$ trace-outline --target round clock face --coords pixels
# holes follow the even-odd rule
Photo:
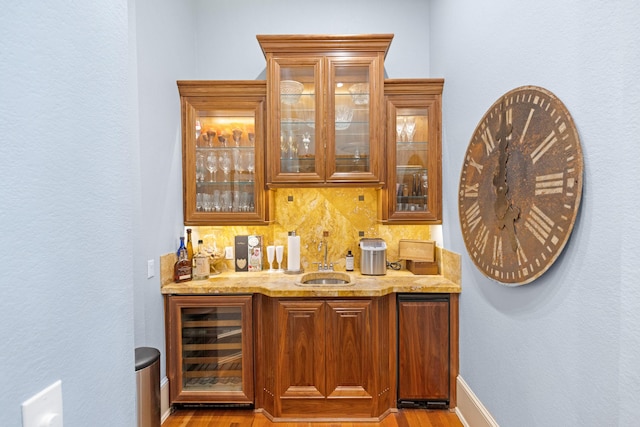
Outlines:
[[[504,284],[519,285],[531,282],[547,271],[562,251],[571,233],[580,204],[583,172],[583,156],[577,131],[568,110],[554,94],[540,87],[524,86],[510,91],[498,99],[490,108],[476,127],[465,155],[460,179],[458,199],[459,215],[463,238],[468,252],[475,265],[488,277]]]

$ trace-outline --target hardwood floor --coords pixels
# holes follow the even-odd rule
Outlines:
[[[161,427],[291,427],[463,427],[455,413],[445,410],[402,409],[397,413],[393,413],[384,418],[381,423],[357,422],[280,422],[274,423],[262,414],[246,409],[209,409],[200,408],[196,409],[178,409],[166,419]]]

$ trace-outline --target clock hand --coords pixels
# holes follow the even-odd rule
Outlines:
[[[512,131],[512,126],[507,125],[506,114],[503,106],[500,123],[500,128],[496,134],[496,138],[499,142],[499,155],[498,166],[493,178],[493,183],[496,189],[496,200],[494,206],[495,213],[498,220],[498,227],[503,230],[506,226],[513,252],[517,251],[518,245],[515,233],[515,227],[514,222],[519,218],[520,212],[518,208],[513,206],[507,195],[509,190],[507,182],[507,164],[509,156],[507,152],[508,142],[508,137]]]

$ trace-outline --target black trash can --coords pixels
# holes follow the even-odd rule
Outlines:
[[[137,427],[160,427],[161,423],[160,392],[160,353],[157,349],[148,347],[140,347],[135,349],[135,362],[137,397]]]

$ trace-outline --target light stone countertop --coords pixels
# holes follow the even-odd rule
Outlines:
[[[161,292],[166,295],[175,294],[187,295],[200,294],[204,295],[217,294],[245,294],[258,293],[273,297],[364,297],[381,296],[393,293],[460,293],[460,258],[458,254],[443,250],[440,261],[440,275],[416,275],[406,270],[397,271],[388,269],[385,275],[379,276],[362,275],[358,271],[348,272],[353,282],[347,285],[328,285],[302,286],[298,284],[304,273],[294,275],[282,273],[256,272],[226,272],[213,276],[206,280],[196,280],[178,283],[168,280],[162,280]]]

